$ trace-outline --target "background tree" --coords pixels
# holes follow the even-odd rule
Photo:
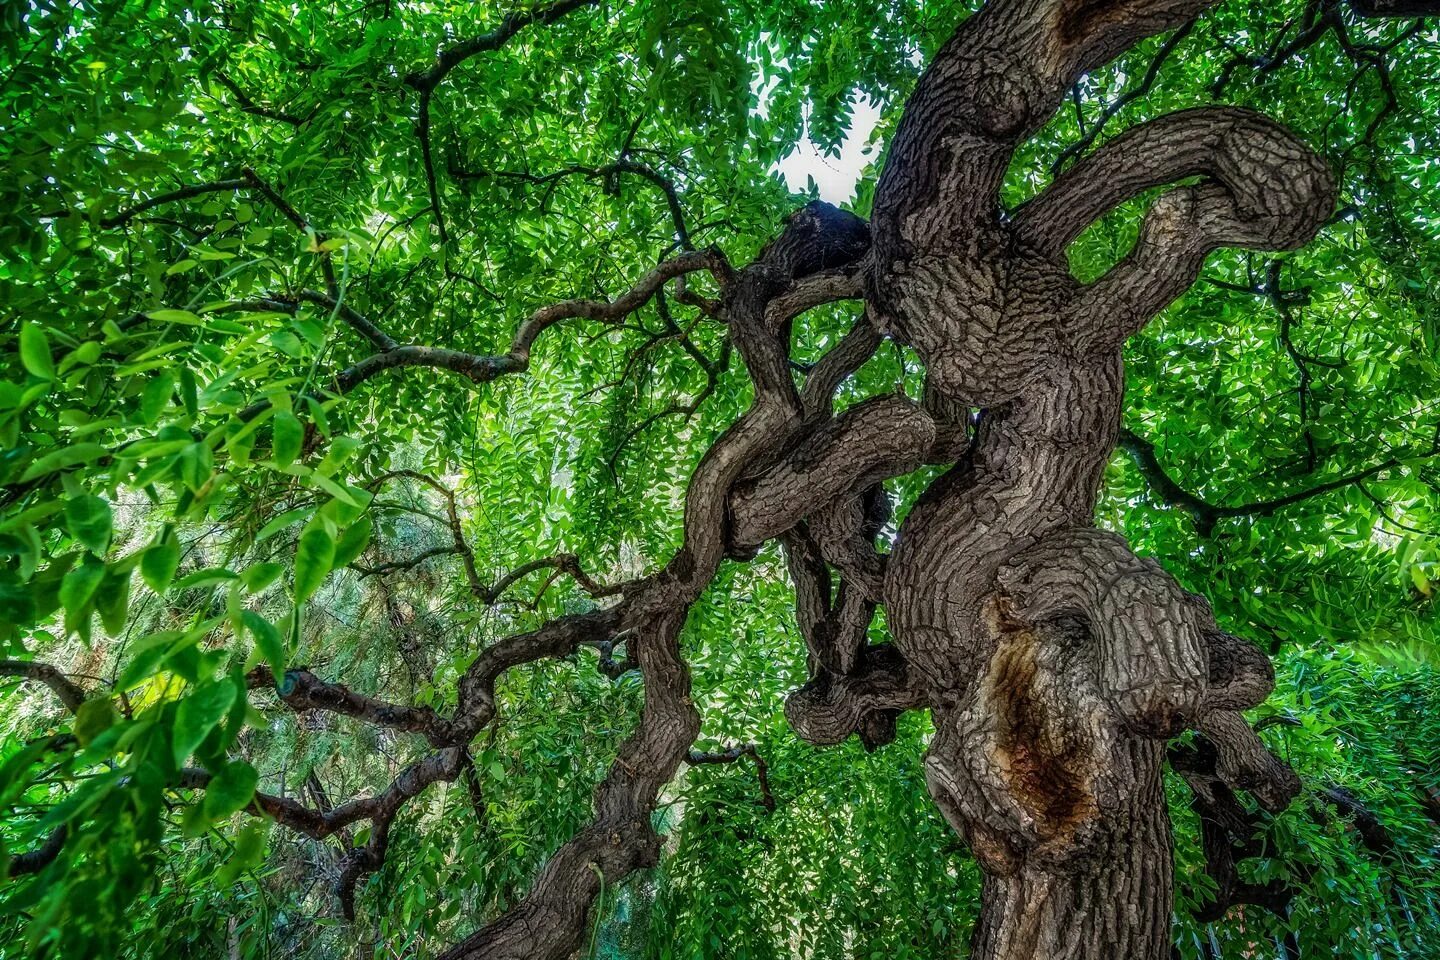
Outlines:
[[[3,34],[7,216],[0,230],[10,361],[0,393],[0,639],[7,647],[4,928],[17,953],[60,955],[809,956],[1167,956],[1428,956],[1437,942],[1434,627],[1437,283],[1436,32],[1424,3],[997,2],[986,6],[557,2],[496,9],[424,5],[9,5]],[[880,107],[876,160],[846,211],[790,196],[772,167],[804,137],[834,148],[863,99]]]

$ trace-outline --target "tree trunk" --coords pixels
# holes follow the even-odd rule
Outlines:
[[[1053,868],[1027,863],[1008,875],[986,872],[982,893],[982,909],[973,940],[973,957],[1012,960],[1162,960],[1170,955],[1173,894],[1170,822],[1160,781],[1158,757],[1146,757],[1152,775],[1148,789],[1137,795],[1115,828],[1094,843],[1095,857],[1074,869]]]
[[[1094,507],[1122,419],[1122,344],[1195,281],[1208,253],[1224,245],[1280,251],[1304,244],[1332,212],[1336,192],[1326,164],[1284,128],[1250,111],[1219,107],[1182,111],[1141,125],[1103,145],[1018,209],[1002,212],[998,190],[1017,146],[1049,120],[1076,79],[1147,36],[1183,26],[1214,0],[996,0],[964,22],[927,69],[904,110],[876,191],[872,223],[817,203],[800,212],[754,263],[725,281],[717,304],[756,390],[753,406],[701,461],[687,493],[685,545],[660,576],[626,594],[622,622],[636,634],[646,691],[670,683],[597,794],[597,823],[562,849],[522,906],[445,955],[450,958],[561,957],[578,943],[601,873],[609,883],[655,855],[647,814],[699,725],[677,657],[678,623],[725,556],[746,560],[767,539],[781,538],[796,588],[798,622],[810,653],[811,680],[787,699],[786,716],[802,739],[824,745],[857,734],[869,749],[893,739],[899,711],[929,707],[936,731],[924,761],[931,797],[975,853],[986,878],[973,955],[980,960],[1161,960],[1169,954],[1173,886],[1170,830],[1160,771],[1168,739],[1192,727],[1214,745],[1214,783],[1251,792],[1270,810],[1285,806],[1299,787],[1293,773],[1267,752],[1239,712],[1261,703],[1274,685],[1269,662],[1256,648],[1219,630],[1205,602],[1093,522]],[[1065,247],[1098,217],[1153,188],[1182,181],[1153,202],[1133,251],[1098,281],[1083,286],[1070,275]],[[912,346],[927,369],[924,400],[879,396],[832,417],[834,389],[887,338]],[[795,386],[788,356],[792,318],[821,303],[863,297],[866,317]],[[881,481],[924,463],[950,466],[912,507],[888,556],[876,544],[890,509]],[[893,644],[871,645],[866,636],[877,607],[884,606]],[[608,851],[611,824],[636,824],[635,839]]]
[[[875,198],[873,268],[865,275],[867,305],[880,331],[915,348],[927,368],[927,410],[939,421],[978,410],[978,425],[965,456],[918,501],[902,525],[883,580],[883,600],[904,674],[922,688],[937,730],[926,757],[927,781],[938,806],[975,853],[986,878],[973,955],[984,960],[1048,958],[1161,960],[1169,955],[1173,889],[1171,835],[1161,775],[1166,740],[1189,726],[1216,740],[1224,782],[1251,790],[1272,810],[1285,806],[1299,787],[1293,773],[1269,755],[1237,712],[1263,701],[1274,681],[1264,655],[1218,629],[1203,599],[1188,594],[1155,563],[1137,558],[1120,538],[1093,528],[1093,507],[1121,424],[1123,342],[1194,282],[1208,253],[1223,245],[1286,250],[1309,240],[1334,205],[1334,187],[1325,164],[1283,128],[1251,112],[1222,107],[1185,111],[1143,124],[1091,154],[1029,203],[1002,217],[997,194],[1015,147],[1049,119],[1076,78],[1145,36],[1181,26],[1208,2],[1015,0],[991,4],[964,23],[927,69],[898,127]],[[1152,206],[1133,252],[1097,282],[1082,287],[1069,273],[1064,249],[1089,223],[1145,190],[1197,175],[1199,184],[1171,189]],[[863,716],[845,708],[830,694],[827,715]]]

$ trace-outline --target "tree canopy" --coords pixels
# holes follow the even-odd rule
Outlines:
[[[802,269],[781,232],[832,217],[844,244],[869,220],[907,99],[975,3],[542,0],[512,3],[35,0],[4,5],[0,44],[0,312],[0,841],[0,954],[64,957],[435,957],[513,911],[573,848],[583,958],[965,957],[981,899],[982,869],[930,798],[922,759],[936,731],[908,701],[833,747],[797,738],[785,704],[817,671],[806,614],[806,545],[746,515],[731,486],[763,475],[739,460],[712,502],[699,495],[767,389],[763,369],[858,421],[886,397],[930,404],[922,339],[880,335],[844,370],[833,360],[870,333],[835,250]],[[1175,944],[1181,957],[1428,957],[1440,950],[1440,683],[1435,672],[1440,532],[1440,22],[1424,6],[1228,0],[1082,70],[1059,108],[1009,156],[999,199],[1008,216],[1139,124],[1190,108],[1225,103],[1264,111],[1324,158],[1339,195],[1314,240],[1289,251],[1218,249],[1190,288],[1125,344],[1123,424],[1101,486],[1095,521],[1211,603],[1217,624],[1273,657],[1277,689],[1249,718],[1300,778],[1300,797],[1280,812],[1204,796],[1204,738],[1177,738],[1164,784],[1175,826]],[[805,141],[836,155],[861,103],[877,108],[872,157],[842,213],[791,189],[775,166]],[[755,359],[729,310],[754,271],[779,258],[794,279],[795,323],[781,356]],[[1126,258],[1160,189],[1147,184],[1067,245],[1071,272],[1088,284]],[[913,504],[958,456],[927,450],[865,495],[866,536],[890,544]],[[577,846],[609,804],[654,827],[619,864]],[[627,619],[640,607],[676,631],[678,656],[644,651]],[[673,738],[678,771],[625,768],[644,731]],[[706,509],[720,528],[770,532],[718,546],[711,577],[692,529]],[[891,650],[886,608],[859,626],[864,650]],[[645,719],[695,706],[697,735]],[[694,594],[659,613],[656,582]],[[823,561],[811,588],[845,597]]]

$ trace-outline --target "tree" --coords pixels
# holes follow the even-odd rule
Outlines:
[[[50,688],[67,715],[7,746],[4,802],[11,805],[10,916],[22,916],[29,949],[64,953],[120,940],[130,904],[155,892],[168,835],[198,839],[248,816],[211,888],[223,889],[262,861],[265,821],[342,847],[334,884],[348,918],[362,883],[387,867],[398,822],[453,782],[477,830],[490,830],[486,781],[505,778],[501,733],[509,710],[545,709],[547,688],[505,693],[518,674],[596,654],[596,699],[635,719],[625,732],[579,733],[573,792],[595,787],[588,814],[518,877],[488,878],[493,862],[457,851],[472,880],[499,893],[471,919],[449,898],[446,958],[569,958],[599,931],[596,904],[665,857],[664,806],[681,769],[739,762],[755,767],[760,808],[774,809],[772,742],[726,738],[724,696],[698,705],[686,629],[771,575],[735,572],[783,553],[806,676],[782,701],[788,728],[809,745],[920,746],[927,794],[973,856],[982,884],[973,957],[1169,957],[1175,889],[1166,764],[1190,787],[1212,893],[1196,909],[1211,919],[1254,905],[1284,918],[1304,870],[1256,878],[1242,871],[1303,782],[1255,729],[1306,723],[1284,712],[1246,720],[1276,687],[1270,659],[1251,639],[1322,628],[1316,613],[1270,629],[1261,607],[1220,573],[1269,518],[1345,496],[1361,548],[1432,513],[1435,220],[1419,198],[1437,185],[1431,156],[1433,96],[1397,89],[1398,58],[1438,59],[1429,4],[1310,3],[1252,35],[1240,13],[1214,24],[1207,63],[1166,66],[1210,14],[1204,0],[1001,0],[939,19],[888,6],[835,24],[832,11],[555,0],[482,15],[420,68],[452,10],[380,3],[338,13],[261,4],[13,9],[5,97],[19,121],[7,151],[19,211],[3,232],[15,361],[3,394],[4,673]],[[1298,404],[1274,430],[1254,425],[1246,457],[1293,448],[1292,478],[1252,498],[1216,504],[1173,476],[1156,441],[1126,426],[1122,349],[1219,262],[1212,285],[1273,313]],[[267,723],[257,704],[288,722],[348,718],[406,740],[385,785],[339,804],[308,763],[303,793],[265,790],[255,766]],[[896,103],[884,159],[855,209],[793,204],[765,170],[801,129],[836,140],[856,90]],[[1296,342],[1300,309],[1349,301],[1360,283],[1415,343],[1406,390],[1375,387],[1385,352],[1342,331],[1320,352]],[[1352,70],[1316,89],[1324,148],[1254,109],[1220,104],[1242,74],[1278,77],[1306,58]],[[1131,508],[1188,517],[1142,539],[1193,553],[1185,583],[1095,517],[1117,444],[1133,457]],[[316,622],[343,583],[384,613],[411,687],[360,668],[365,642]],[[1430,634],[1431,534],[1418,529],[1401,562],[1412,586],[1399,605],[1367,600],[1374,633]],[[1227,334],[1255,337],[1255,321],[1221,320],[1171,337],[1167,356],[1200,351],[1201,391],[1221,400]],[[1396,841],[1347,785],[1316,780],[1311,794],[1352,821],[1371,855],[1390,857]],[[1165,75],[1202,83],[1209,100],[1108,129]],[[1346,389],[1375,404],[1375,457],[1346,456],[1335,436]],[[1297,252],[1324,230],[1348,231],[1360,255],[1293,263],[1216,251]],[[408,599],[389,584],[444,556],[453,576]],[[757,118],[750,62],[792,81]],[[42,657],[79,641],[97,669],[63,671]],[[1422,747],[1393,766],[1434,786],[1436,758]],[[531,608],[487,614],[542,574]],[[1115,96],[1095,83],[1117,59],[1132,82]],[[527,450],[526,427],[559,418],[538,450]],[[1291,527],[1288,548],[1304,554],[1317,530]],[[629,468],[648,492],[616,495]],[[1435,799],[1408,789],[1411,817]],[[131,600],[136,572],[155,601]],[[949,38],[912,61],[922,37]],[[503,350],[474,348],[512,328]],[[1258,34],[1252,54],[1223,49]]]

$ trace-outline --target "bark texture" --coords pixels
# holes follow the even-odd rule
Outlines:
[[[1093,521],[1104,469],[1119,442],[1132,452],[1160,495],[1207,528],[1223,517],[1263,512],[1376,475],[1395,460],[1284,498],[1224,508],[1207,504],[1164,476],[1147,441],[1121,431],[1124,342],[1189,287],[1214,249],[1292,250],[1311,239],[1335,208],[1336,186],[1324,161],[1286,129],[1256,112],[1222,105],[1179,111],[1136,126],[1087,153],[1100,127],[1057,158],[1055,181],[1017,209],[1003,210],[998,192],[1016,149],[1050,119],[1078,79],[1144,38],[1175,30],[1162,58],[1216,0],[993,0],[963,22],[925,70],[898,123],[868,221],[817,201],[796,212],[754,261],[736,270],[719,249],[694,250],[673,184],[640,163],[568,168],[550,177],[478,171],[542,184],[564,176],[640,175],[665,192],[679,249],[614,300],[570,300],[534,311],[497,356],[399,342],[344,302],[333,263],[319,259],[326,290],[274,293],[230,307],[292,313],[303,301],[328,307],[376,351],[329,378],[329,393],[343,394],[390,369],[423,365],[481,384],[527,371],[537,338],[572,322],[620,323],[651,302],[707,376],[706,396],[736,353],[754,389],[750,407],[711,446],[688,482],[681,547],[658,572],[622,584],[597,584],[570,553],[533,561],[486,584],[449,488],[435,478],[400,470],[374,480],[414,479],[441,496],[454,543],[359,572],[376,577],[441,554],[458,557],[477,604],[490,605],[529,574],[571,577],[598,605],[495,643],[465,669],[452,709],[382,702],[302,669],[248,676],[295,712],[323,711],[422,737],[432,748],[375,795],[332,806],[315,780],[313,801],[257,793],[248,811],[320,840],[369,820],[371,838],[342,857],[338,895],[350,915],[360,879],[383,865],[395,816],[435,783],[464,780],[479,817],[485,808],[469,745],[497,719],[496,684],[507,671],[593,648],[606,675],[638,672],[645,692],[641,716],[594,794],[594,817],[544,865],[524,898],[443,953],[444,960],[567,960],[584,943],[599,892],[657,861],[663,840],[652,824],[664,790],[684,765],[753,761],[764,807],[774,807],[765,762],[752,743],[711,751],[693,749],[702,729],[680,640],[688,614],[726,560],[746,561],[771,540],[783,547],[810,671],[783,709],[796,735],[818,746],[858,737],[869,750],[893,741],[902,711],[929,709],[936,729],[925,758],[926,784],[941,813],[970,846],[986,878],[972,956],[980,960],[1161,960],[1169,955],[1174,876],[1161,766],[1168,760],[1192,788],[1215,895],[1211,918],[1242,902],[1284,911],[1287,888],[1242,882],[1235,863],[1259,850],[1256,821],[1237,792],[1276,812],[1295,798],[1300,783],[1243,718],[1275,684],[1265,655],[1217,626],[1207,603]],[[593,5],[593,0],[555,0],[509,14],[493,32],[454,44],[405,81],[420,94],[417,127],[440,242],[446,236],[429,137],[430,99],[457,64]],[[1084,285],[1070,274],[1066,249],[1098,217],[1157,188],[1133,249],[1101,278]],[[836,413],[836,391],[888,338],[913,348],[926,368],[923,396],[876,395]],[[791,361],[792,322],[805,311],[842,300],[860,304],[852,330],[809,369]],[[112,229],[157,206],[210,193],[245,191],[273,205],[300,231],[322,238],[276,189],[247,168],[241,178],[179,188],[98,222]],[[78,712],[90,694],[47,664],[0,660],[0,674],[48,685],[65,708]],[[889,539],[892,505],[883,482],[929,464],[943,468]],[[706,358],[668,311],[672,302],[726,325],[729,340],[719,360]],[[1324,800],[1355,819],[1372,850],[1389,850],[1383,827],[1346,790],[1327,787]],[[1434,0],[1350,0],[1358,16],[1436,13]],[[43,870],[67,842],[64,829],[12,860],[11,873]],[[185,768],[180,785],[202,791],[211,774]],[[872,643],[872,623],[883,608],[891,639]],[[1341,21],[1332,3],[1306,43]],[[17,482],[0,491],[9,504],[34,485]],[[700,293],[690,283],[703,273],[715,289]]]
[[[819,203],[802,210],[753,264],[722,279],[723,298],[715,304],[756,388],[753,406],[712,448],[690,481],[684,546],[660,575],[626,589],[618,617],[648,692],[642,721],[596,796],[596,822],[559,851],[521,906],[450,951],[457,958],[564,957],[578,945],[598,885],[654,860],[659,846],[648,816],[699,730],[676,640],[686,612],[726,556],[744,559],[776,537],[786,552],[812,676],[785,704],[794,731],[816,745],[858,736],[872,750],[892,739],[901,710],[930,708],[937,729],[924,765],[934,801],[971,846],[985,873],[983,912],[973,939],[978,959],[1167,957],[1172,900],[1171,832],[1160,778],[1168,740],[1188,728],[1202,731],[1214,752],[1213,781],[1281,809],[1299,789],[1296,777],[1267,751],[1239,713],[1267,697],[1274,679],[1262,653],[1218,629],[1205,602],[1092,522],[1104,468],[1120,436],[1123,342],[1186,289],[1216,247],[1288,250],[1308,241],[1336,201],[1330,170],[1303,142],[1259,114],[1225,106],[1182,111],[1136,127],[1084,157],[1024,207],[1003,212],[997,193],[1015,148],[1050,118],[1077,77],[1147,36],[1184,26],[1211,4],[1202,0],[997,0],[964,22],[928,68],[905,109],[880,181],[870,224]],[[1069,274],[1065,247],[1096,218],[1145,191],[1179,181],[1151,206],[1134,250],[1101,279],[1084,286]],[[925,397],[879,396],[834,416],[833,392],[888,336],[914,348],[927,368]],[[790,322],[803,310],[838,299],[863,299],[865,316],[798,386],[789,364]],[[910,510],[888,555],[876,545],[891,508],[881,482],[929,462],[950,466]],[[894,642],[872,645],[868,628],[883,604]]]
[[[494,682],[508,668],[594,646],[607,673],[638,669],[646,693],[640,720],[595,794],[593,821],[556,852],[520,903],[449,950],[445,960],[564,960],[582,944],[597,894],[660,854],[651,814],[681,765],[754,757],[764,785],[764,765],[752,746],[711,753],[691,750],[701,728],[679,639],[687,614],[725,559],[746,560],[771,539],[784,548],[810,667],[808,682],[788,697],[784,712],[798,736],[822,746],[856,735],[872,750],[892,740],[902,710],[930,709],[936,730],[924,764],[931,796],[980,861],[986,881],[973,955],[981,960],[1160,960],[1169,954],[1173,886],[1170,827],[1160,779],[1169,739],[1190,728],[1202,732],[1206,762],[1186,767],[1203,803],[1248,790],[1269,810],[1284,808],[1299,789],[1294,773],[1269,753],[1241,715],[1269,695],[1274,677],[1263,654],[1217,627],[1206,602],[1092,522],[1104,469],[1120,437],[1123,343],[1194,282],[1209,252],[1224,246],[1286,251],[1309,241],[1333,210],[1336,189],[1326,164],[1286,129],[1252,111],[1217,106],[1182,111],[1134,127],[1077,161],[1023,207],[1003,211],[998,190],[1016,147],[1048,121],[1077,79],[1147,36],[1188,27],[1214,0],[994,0],[964,22],[931,62],[904,110],[876,191],[872,223],[818,202],[798,211],[755,261],[737,271],[715,250],[685,250],[612,302],[573,301],[536,311],[501,357],[421,356],[380,340],[374,365],[429,363],[483,381],[525,370],[534,339],[571,318],[616,322],[675,285],[673,299],[725,323],[754,389],[752,406],[714,443],[690,479],[682,546],[659,573],[602,589],[567,555],[540,564],[571,575],[606,606],[497,643],[466,672],[453,715],[373,701],[303,671],[282,677],[277,694],[295,710],[329,710],[424,734],[439,751],[378,797],[313,816],[269,798],[282,814],[319,832],[369,815],[377,827],[353,874],[376,868],[398,802],[468,769],[467,744],[495,717]],[[1169,186],[1151,205],[1134,249],[1099,280],[1083,285],[1070,274],[1065,248],[1093,221],[1144,192]],[[835,392],[889,337],[915,349],[927,369],[923,397],[877,396],[835,414]],[[806,310],[842,299],[864,304],[851,332],[799,378],[790,359],[792,321]],[[910,509],[888,553],[880,540],[892,507],[882,482],[928,463],[947,468]],[[479,599],[491,603],[522,571],[486,588],[455,524],[457,546]],[[709,273],[720,295],[705,298],[685,286],[693,273]],[[883,606],[892,642],[872,643],[871,622]],[[430,90],[450,65],[443,56],[420,88]],[[581,4],[544,7],[547,23]]]

